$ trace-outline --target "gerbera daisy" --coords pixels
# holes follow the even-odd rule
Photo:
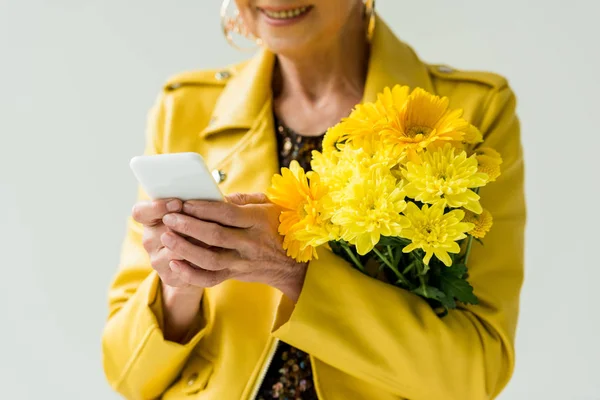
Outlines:
[[[420,154],[431,144],[437,142],[463,142],[466,131],[470,130],[470,124],[462,118],[463,110],[450,110],[448,98],[435,96],[420,88],[416,88],[408,97],[404,106],[398,110],[397,105],[392,109],[387,109],[388,122],[381,132],[384,141],[393,146],[397,157],[406,152],[408,159],[418,163]]]
[[[289,168],[281,168],[281,175],[275,175],[272,180],[272,184],[268,191],[268,195],[271,201],[283,208],[280,218],[279,233],[285,236],[283,246],[289,256],[300,262],[305,262],[317,257],[316,247],[330,240],[336,240],[335,231],[328,229],[331,225],[327,220],[323,206],[324,199],[327,194],[327,187],[320,182],[319,175],[314,172],[305,173],[297,161],[292,161]]]

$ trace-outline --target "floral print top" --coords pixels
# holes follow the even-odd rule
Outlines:
[[[273,399],[288,400],[314,400],[318,399],[314,385],[310,359],[308,354],[284,342],[280,342],[259,390],[256,400],[269,400]],[[274,118],[277,138],[279,161],[280,167],[288,167],[292,160],[296,160],[306,171],[310,170],[311,154],[313,150],[321,151],[323,135],[312,137],[300,135],[287,127],[275,116]]]

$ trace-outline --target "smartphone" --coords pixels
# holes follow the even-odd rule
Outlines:
[[[137,156],[131,159],[130,167],[141,186],[151,199],[179,198],[183,201],[192,200],[200,200],[223,201],[224,198],[216,182],[203,159],[199,154],[191,152],[171,153],[166,154]]]

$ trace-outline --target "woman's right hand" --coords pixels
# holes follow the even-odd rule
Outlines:
[[[165,339],[177,342],[181,341],[188,333],[200,311],[200,305],[204,288],[190,285],[179,279],[177,272],[170,268],[170,260],[181,260],[161,243],[161,235],[170,230],[161,221],[166,214],[181,212],[183,205],[181,200],[175,199],[165,200],[142,201],[135,204],[132,211],[132,216],[134,220],[143,225],[143,237],[142,241],[144,248],[149,255],[152,267],[158,274],[162,283],[162,293],[164,320],[163,332]]]

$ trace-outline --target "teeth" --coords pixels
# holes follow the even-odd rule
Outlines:
[[[307,11],[309,7],[307,6],[289,10],[279,11],[272,11],[264,10],[264,13],[268,16],[272,18],[279,19],[288,19],[297,17],[303,14]]]

